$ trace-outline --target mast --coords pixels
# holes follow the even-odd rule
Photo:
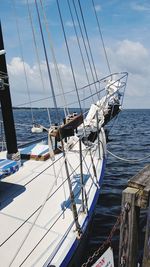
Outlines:
[[[5,136],[6,140],[7,152],[7,157],[11,159],[13,157],[11,156],[15,154],[18,152],[17,145],[16,135],[13,116],[11,99],[9,85],[7,68],[5,54],[3,38],[1,25],[1,21],[0,23],[0,52],[1,50],[0,59],[0,98],[2,114],[4,126]]]

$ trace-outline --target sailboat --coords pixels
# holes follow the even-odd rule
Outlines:
[[[12,105],[6,60],[7,52],[4,47],[2,30],[0,27],[0,95],[1,107],[3,118],[6,143],[6,150],[0,152],[0,233],[0,265],[4,267],[33,266],[39,267],[43,266],[56,267],[77,267],[81,266],[81,257],[84,247],[86,238],[103,179],[106,162],[106,132],[105,127],[121,110],[123,97],[128,75],[127,73],[112,73],[103,78],[95,80],[80,88],[76,85],[72,64],[71,65],[72,72],[75,85],[75,91],[79,105],[79,112],[69,112],[65,115],[65,119],[60,118],[58,110],[57,100],[48,63],[47,64],[49,74],[53,100],[56,111],[57,123],[52,123],[47,127],[34,123],[31,129],[32,133],[40,134],[46,132],[46,138],[39,138],[22,146],[18,146],[13,115]],[[86,99],[90,107],[85,110],[82,106]],[[83,102],[80,92],[86,90],[86,95]],[[40,28],[42,26],[39,21]],[[35,2],[38,8],[37,1]],[[69,53],[70,63],[71,59]]]

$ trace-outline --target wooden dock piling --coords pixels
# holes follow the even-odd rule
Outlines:
[[[146,267],[150,266],[150,198],[149,200],[149,207],[147,221],[146,231],[145,238],[144,253],[143,258],[143,262],[142,267]]]
[[[150,267],[150,202],[149,198],[150,194],[150,164],[141,171],[130,180],[128,182],[128,187],[123,191],[122,196],[122,209],[123,213],[120,231],[119,257],[119,267],[137,267],[138,251],[138,239],[139,239],[138,235],[140,212],[141,208],[148,208],[147,224],[146,229],[145,241],[143,261],[142,267]]]

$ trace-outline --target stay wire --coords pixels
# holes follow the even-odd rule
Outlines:
[[[37,13],[39,25],[40,29],[41,35],[43,46],[45,56],[46,62],[48,73],[50,85],[52,93],[53,100],[54,106],[56,110],[58,120],[60,120],[60,118],[59,114],[56,100],[55,96],[53,83],[50,69],[48,58],[46,47],[45,42],[43,31],[40,17],[39,9],[38,7],[37,0],[35,0],[35,5]]]
[[[123,102],[126,88],[128,76],[128,72],[127,75],[122,78],[125,78],[124,87],[123,88],[122,99],[120,103],[121,109],[123,106]],[[116,122],[120,116],[119,117],[120,113],[118,113],[114,119],[112,124],[109,130],[109,135],[110,133],[113,129]],[[118,80],[119,81],[122,79]]]
[[[56,109],[56,112],[58,120],[60,121],[60,117],[58,111],[56,100],[54,92],[53,83],[50,70],[47,54],[45,43],[42,27],[42,24],[41,23],[39,11],[37,1],[35,0],[36,11],[37,11],[38,18],[40,29],[43,45],[46,61],[48,72],[50,84],[53,98],[54,105]],[[48,132],[48,138],[49,152],[50,154],[50,150],[51,138]],[[56,172],[55,165],[53,165],[53,169],[55,177],[56,179]]]
[[[34,122],[34,118],[33,113],[31,98],[29,87],[27,75],[27,71],[26,70],[24,56],[22,44],[20,32],[17,13],[16,7],[16,3],[15,0],[12,0],[13,9],[16,22],[17,31],[18,37],[20,48],[20,52],[22,60],[23,67],[25,78],[27,92],[29,100],[30,108],[31,112],[32,122]]]
[[[46,95],[46,90],[45,88],[43,76],[41,68],[40,59],[39,55],[38,48],[37,44],[36,39],[35,29],[34,29],[32,16],[30,7],[29,2],[29,0],[27,0],[27,7],[28,9],[29,19],[31,26],[32,33],[33,39],[35,50],[36,55],[38,63],[39,69],[40,74],[41,82],[43,89],[43,90]],[[50,112],[48,106],[46,107],[49,121],[50,126],[51,124],[51,119]]]
[[[96,80],[98,80],[98,77],[95,65],[93,56],[91,47],[88,34],[86,25],[84,16],[83,11],[80,0],[78,0],[79,7],[83,23],[83,25],[87,41],[88,47],[89,47],[89,51],[91,58],[91,62],[92,60],[93,67],[95,74]]]
[[[101,29],[100,23],[98,17],[95,4],[94,1],[95,0],[92,0],[93,7],[97,23],[100,36],[104,52],[107,64],[108,69],[110,74],[111,74],[111,70],[108,58],[107,51],[106,50],[104,41],[103,36]]]
[[[49,198],[52,191],[55,185],[56,181],[54,181],[54,182],[50,188],[50,191],[49,189],[48,193],[44,199],[44,200],[39,211],[36,216],[29,230],[22,241],[14,256],[9,265],[9,267],[11,266],[18,255],[23,246],[31,232],[37,221],[44,208],[48,198]],[[22,266],[22,265],[23,264],[19,265]]]
[[[25,258],[19,266],[20,267],[24,264],[24,263],[30,256],[38,246],[40,244],[50,231],[57,222],[62,215],[64,211],[62,211],[62,212],[51,226],[41,238],[30,252]],[[79,191],[75,194],[75,198],[77,196],[80,191]],[[71,204],[71,199],[70,202],[67,207],[69,207],[69,204]],[[75,171],[74,169],[73,174]],[[67,181],[67,180],[68,179],[64,180]],[[77,213],[80,214],[80,213],[81,212]],[[88,192],[87,194],[89,194]],[[47,199],[46,200],[47,202]]]
[[[99,84],[106,81],[111,75],[107,75],[106,77],[105,75],[105,77],[93,82],[88,85],[86,85],[82,87],[78,88],[78,91],[80,91],[86,88],[90,85],[91,86],[97,83],[99,83]],[[40,101],[44,101],[45,99],[52,98],[52,96],[50,96],[46,98],[42,98],[35,100],[34,100],[30,103],[35,103]],[[16,105],[16,107],[27,105],[29,103],[21,103],[23,104]],[[125,76],[122,76],[120,80],[124,78],[124,77],[128,75],[127,74],[126,72],[124,73],[119,73],[122,74]],[[65,92],[65,94],[69,94],[75,91],[73,90],[75,89]],[[104,91],[105,89],[105,87],[102,88],[102,89],[98,91],[99,93]],[[60,94],[55,94],[56,97],[59,96],[63,95],[59,93]],[[117,75],[118,73],[113,73],[112,75]],[[93,94],[94,95],[97,93]],[[70,105],[69,103],[68,105]]]
[[[75,75],[74,71],[71,57],[69,48],[66,34],[64,26],[64,24],[61,11],[60,9],[59,0],[56,0],[58,10],[59,14],[62,27],[64,37],[66,46],[69,59],[71,70],[73,78],[74,83],[77,96],[79,106],[80,110],[81,114],[82,113],[82,109],[80,101],[79,94],[76,81]]]
[[[89,66],[93,81],[94,87],[95,85],[95,89],[97,92],[97,87],[95,83],[96,80],[95,79],[93,70],[90,58],[88,51],[86,42],[85,41],[83,32],[80,21],[76,6],[75,1],[73,0],[73,4],[76,16],[80,31],[82,40],[84,47],[87,59]]]
[[[84,69],[87,81],[87,82],[89,85],[90,91],[92,95],[92,91],[89,78],[88,75],[88,73],[85,62],[84,57],[80,43],[79,37],[77,31],[74,18],[70,3],[70,2],[71,1],[67,0],[68,5],[72,21],[76,37],[80,53]],[[94,103],[93,95],[92,98],[92,99]]]
[[[61,79],[59,70],[56,58],[54,49],[54,45],[53,45],[51,36],[48,25],[48,21],[46,15],[43,4],[43,2],[44,1],[40,0],[40,5],[41,3],[42,10],[45,26],[47,33],[48,37],[51,50],[52,55],[55,68],[57,80],[62,93],[64,104],[64,112],[66,118],[67,114],[69,114],[69,110],[68,109],[66,100],[63,86],[62,81]]]
[[[50,97],[42,98],[35,100],[31,101],[31,103],[35,103],[40,101],[44,101],[44,100],[52,98],[52,96],[48,96]],[[80,100],[81,102],[91,97],[92,96],[96,95],[98,93],[95,93],[90,96]],[[24,103],[21,104],[15,106],[17,107],[22,106],[29,104],[28,103],[28,102]],[[87,85],[81,88],[78,88],[78,92],[80,90],[84,90],[87,86]],[[75,89],[68,91],[64,94],[69,94],[75,91],[73,90]],[[105,90],[103,87],[102,89],[97,92],[101,92]],[[54,96],[58,97],[56,96],[60,96],[63,94],[57,94]],[[69,106],[73,103],[69,103],[67,105]],[[74,103],[78,103],[77,100],[76,102],[72,102]],[[90,84],[92,85],[95,83]]]

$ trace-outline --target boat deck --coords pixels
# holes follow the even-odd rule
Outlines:
[[[64,162],[64,158],[62,154],[55,155],[55,161],[53,162],[49,159],[45,161],[27,160],[22,161],[22,165],[18,172],[6,177],[0,183],[0,244],[0,260],[3,264],[2,267],[15,266],[13,267],[22,266],[44,266],[45,262],[50,262],[55,266],[60,266],[64,259],[66,251],[70,249],[77,240],[77,233],[75,230],[75,226],[71,209],[67,177]],[[82,230],[86,227],[87,219],[88,218],[86,213],[81,212],[81,193],[79,152],[67,152],[67,164],[72,183],[79,220]],[[94,177],[90,154],[87,151],[83,165],[83,171],[85,187],[88,199],[88,209],[93,209],[93,202],[98,186]],[[94,162],[98,174],[100,174],[103,166],[103,160],[98,159],[95,155]],[[92,152],[96,155],[97,151]]]

